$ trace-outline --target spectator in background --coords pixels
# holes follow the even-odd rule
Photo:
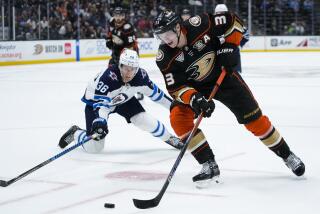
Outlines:
[[[203,3],[199,0],[189,0],[188,3],[189,1],[189,5],[196,6],[203,6]]]
[[[209,10],[213,11],[211,1],[195,0],[156,0],[122,0],[80,0],[80,13],[81,39],[95,38],[94,39],[102,38],[103,33],[107,30],[109,21],[111,18],[110,11],[117,5],[127,6],[130,7],[130,21],[137,30],[138,37],[152,37],[152,29],[149,22],[153,20],[158,13],[167,8],[176,10],[180,10],[181,6],[189,8],[191,14]],[[77,0],[59,0],[55,1],[39,0],[15,0],[16,16],[16,40],[35,39],[77,39]],[[316,0],[261,0],[259,1],[252,1],[252,32],[256,35],[269,35],[288,34],[292,35],[319,34],[319,22],[317,18],[319,11],[319,6]],[[239,1],[238,8],[242,17],[247,17],[248,10],[246,1]],[[234,1],[226,1],[234,8]],[[217,0],[214,2],[227,2],[221,0]],[[86,29],[93,25],[93,29]],[[66,34],[62,33],[66,27]],[[73,33],[67,33],[72,29]],[[40,36],[39,33],[39,25],[40,27]],[[3,1],[5,5],[7,1]],[[290,25],[294,22],[294,26]]]
[[[64,23],[63,22],[59,29],[58,34],[59,32],[59,39],[64,39],[66,34],[66,27]]]

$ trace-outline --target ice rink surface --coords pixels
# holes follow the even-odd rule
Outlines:
[[[185,155],[167,191],[158,207],[147,210],[140,210],[134,207],[131,198],[150,199],[157,195],[178,154],[164,143],[128,124],[117,115],[111,115],[109,122],[109,130],[104,151],[100,154],[86,154],[79,148],[65,155],[10,186],[0,189],[0,214],[28,213],[33,214],[63,213],[68,214],[88,214],[117,213],[121,214],[150,213],[154,214],[173,213],[193,214],[200,213],[231,214],[259,214],[282,213],[299,214],[320,213],[320,146],[319,142],[320,124],[320,52],[298,53],[242,53],[243,76],[251,88],[263,111],[284,136],[291,148],[306,163],[306,175],[302,178],[296,178],[283,162],[242,126],[238,124],[229,110],[218,102],[213,116],[209,119],[204,119],[200,126],[214,151],[221,171],[221,184],[213,184],[209,189],[196,189],[191,179],[201,168],[189,153]],[[60,137],[73,123],[84,127],[84,104],[80,101],[88,81],[100,71],[106,68],[107,62],[101,61],[51,64],[0,67],[0,179],[9,180],[62,151],[56,146]],[[164,89],[162,77],[156,66],[153,58],[141,59],[141,67],[147,69],[151,79]],[[170,127],[168,118],[169,112],[146,98],[142,103],[147,110]],[[115,204],[115,209],[107,209],[103,206],[106,202]]]

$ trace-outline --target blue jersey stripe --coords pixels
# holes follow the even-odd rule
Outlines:
[[[157,93],[158,89],[157,85],[155,83],[154,86],[153,92],[149,97],[151,98]]]
[[[94,110],[95,109],[102,106],[105,107],[110,108],[110,106],[106,104],[102,103],[97,103],[93,104],[93,106]]]
[[[152,100],[154,101],[158,101],[163,98],[164,94],[162,90],[161,92],[157,98],[155,99]]]
[[[160,126],[160,122],[158,120],[157,122],[157,126],[155,130],[149,133],[153,134],[157,132],[159,130]]]
[[[162,127],[162,130],[160,134],[156,135],[153,136],[158,137],[159,137],[163,136],[165,129],[164,125],[162,124],[161,123]]]
[[[104,96],[98,95],[94,95],[94,99],[107,101],[110,102],[111,100],[111,98]]]

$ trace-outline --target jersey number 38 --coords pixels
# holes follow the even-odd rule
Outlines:
[[[109,87],[108,86],[103,83],[105,82],[99,81],[99,83],[97,85],[96,90],[100,91],[101,93],[105,93],[108,89]]]

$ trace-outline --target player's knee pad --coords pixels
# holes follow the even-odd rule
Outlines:
[[[150,124],[156,123],[156,121],[152,116],[145,112],[141,112],[131,117],[130,120],[134,125],[142,129],[143,130],[149,131],[150,127],[152,129],[150,126]]]
[[[247,124],[244,126],[256,136],[260,138],[260,139],[266,146],[271,147],[276,146],[281,141],[282,137],[278,131],[273,126],[269,120],[268,117],[263,115],[256,120],[253,121]]]
[[[142,112],[140,113],[139,113],[131,117],[130,120],[134,125],[140,124],[141,122],[142,120],[143,122],[146,112]]]
[[[175,106],[171,108],[170,115],[170,122],[172,127],[177,135],[181,138],[186,134],[190,132],[192,129],[194,125],[194,121],[193,123],[194,117],[194,113],[192,109],[186,105],[180,104],[182,105],[175,105]]]
[[[104,149],[105,139],[100,139],[102,140],[91,140],[83,144],[82,145],[83,148],[85,152],[89,153],[93,153],[94,154],[99,153]],[[86,132],[84,131],[77,133],[76,131],[75,136],[75,143],[77,143],[83,141],[86,136]]]
[[[261,116],[257,119],[247,124],[245,124],[245,127],[256,136],[258,137],[263,135],[272,127],[271,123],[268,118],[268,117],[264,115],[262,116]]]
[[[153,135],[154,137],[158,137],[163,140],[166,141],[171,135],[166,128],[163,123],[153,117],[149,114],[145,112],[140,112],[142,113],[139,113],[130,118],[130,121],[141,130],[146,131]]]

